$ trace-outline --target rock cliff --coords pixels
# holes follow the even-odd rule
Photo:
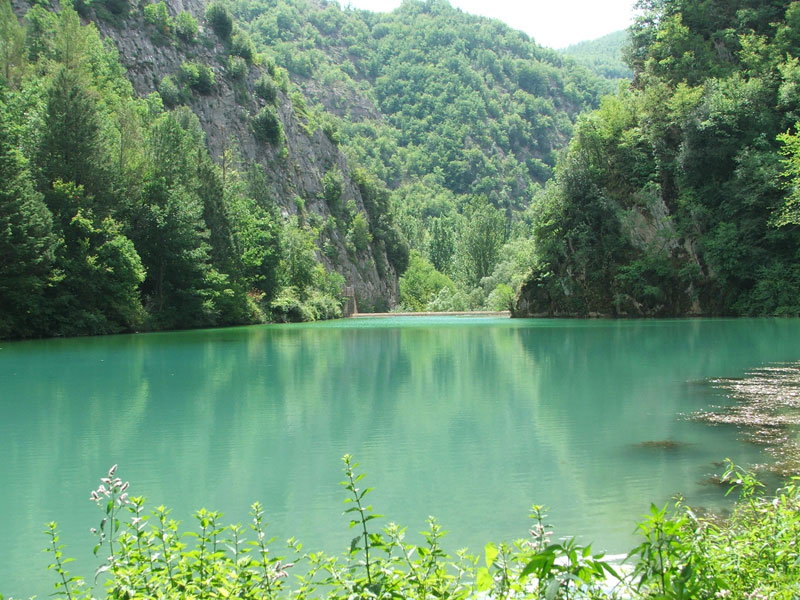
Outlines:
[[[345,231],[333,226],[325,226],[333,215],[323,193],[323,177],[331,169],[342,174],[341,204],[363,214],[372,230],[379,215],[368,214],[358,185],[351,178],[351,168],[343,152],[320,127],[311,125],[303,107],[298,109],[292,99],[291,85],[276,89],[275,107],[286,139],[274,145],[257,139],[251,128],[251,118],[268,103],[255,93],[256,83],[266,70],[263,66],[249,63],[243,77],[232,76],[227,65],[229,51],[212,30],[204,25],[205,2],[201,0],[168,0],[166,5],[171,18],[185,10],[200,21],[200,31],[195,42],[186,42],[159,34],[154,25],[146,21],[141,6],[130,4],[123,15],[108,15],[89,6],[80,11],[84,22],[94,22],[102,37],[113,40],[119,52],[119,57],[137,94],[144,97],[156,90],[165,76],[176,78],[183,64],[190,61],[207,65],[214,71],[215,84],[208,94],[194,93],[183,99],[198,117],[206,135],[206,143],[212,155],[219,163],[226,149],[235,146],[243,163],[261,165],[273,199],[286,219],[292,216],[318,226],[319,232],[317,259],[328,269],[338,271],[354,290],[360,306],[384,309],[395,305],[398,297],[397,275],[383,244],[377,239],[361,250],[347,244]],[[11,5],[21,18],[31,6],[26,0],[13,0]]]

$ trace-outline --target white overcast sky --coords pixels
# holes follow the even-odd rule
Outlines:
[[[451,5],[467,13],[500,19],[512,27],[526,32],[540,45],[555,48],[562,48],[580,41],[595,39],[609,33],[627,28],[632,22],[634,0],[449,0]],[[400,5],[401,0],[339,0],[342,6],[348,5],[377,12],[389,12]]]

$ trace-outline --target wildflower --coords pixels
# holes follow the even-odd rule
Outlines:
[[[294,563],[287,563],[286,565],[282,565],[280,560],[275,565],[275,576],[279,578],[284,578],[288,577],[287,569],[288,569],[294,566]]]
[[[108,473],[108,477],[110,478],[113,477],[118,465],[116,464],[114,464],[110,469]]]

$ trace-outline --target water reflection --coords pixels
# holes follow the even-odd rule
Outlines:
[[[172,507],[184,522],[200,506],[223,510],[230,521],[246,521],[249,503],[263,501],[274,533],[280,540],[295,534],[309,547],[340,551],[351,537],[342,510],[340,455],[351,451],[367,470],[376,510],[418,532],[428,515],[433,513],[451,533],[446,544],[451,551],[466,544],[477,551],[489,539],[509,539],[526,534],[526,510],[534,502],[548,505],[559,533],[578,533],[613,552],[629,548],[634,521],[652,501],[663,503],[678,491],[702,505],[718,503],[719,491],[699,484],[723,457],[746,463],[764,459],[757,448],[739,443],[732,431],[683,420],[678,416],[724,400],[693,382],[709,377],[735,377],[760,364],[798,359],[799,320],[685,321],[530,321],[403,319],[323,323],[310,326],[276,326],[4,344],[0,351],[1,405],[0,435],[8,458],[0,465],[0,514],[7,515],[10,543],[0,564],[1,593],[19,596],[50,591],[30,586],[41,579],[47,557],[40,555],[44,522],[59,520],[69,554],[78,555],[85,574],[92,563],[88,530],[98,518],[87,499],[97,477],[116,461],[136,493]],[[643,441],[680,441],[676,449],[641,446]]]

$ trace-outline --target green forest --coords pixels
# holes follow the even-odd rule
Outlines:
[[[510,310],[517,316],[795,315],[799,312],[798,197],[800,142],[797,132],[800,2],[642,0],[631,30],[556,52],[499,22],[462,13],[443,0],[408,0],[392,13],[380,14],[309,0],[224,0],[176,13],[162,1],[78,0],[57,10],[46,1],[0,4],[0,256],[0,338],[64,336],[341,317],[346,286],[352,287],[362,310]]]
[[[800,4],[791,2],[652,2],[640,2],[643,13],[631,30],[626,56],[635,74],[632,85],[604,98],[599,109],[580,117],[567,151],[561,156],[555,174],[529,207],[537,261],[520,294],[528,312],[555,314],[672,315],[796,315],[798,311],[798,222],[795,199],[797,153],[798,67]]]

